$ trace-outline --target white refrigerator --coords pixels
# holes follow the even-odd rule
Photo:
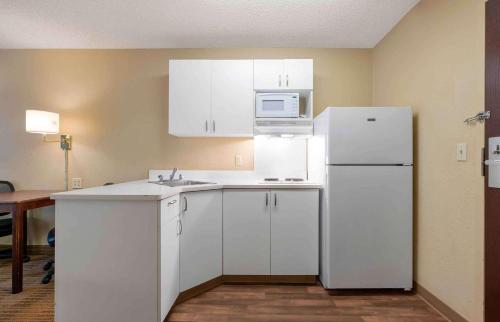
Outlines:
[[[412,186],[413,156],[412,112],[410,107],[329,107],[314,119],[314,137],[309,140],[308,166],[310,180],[324,182],[324,188],[321,195],[320,220],[320,279],[326,289],[397,288],[410,290],[412,286]]]

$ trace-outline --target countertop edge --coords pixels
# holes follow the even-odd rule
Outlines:
[[[158,201],[181,193],[188,192],[227,189],[320,189],[324,187],[320,184],[315,183],[295,184],[281,184],[241,183],[229,183],[227,184],[218,184],[202,185],[179,187],[173,187],[167,192],[155,194],[147,194],[143,195],[139,194],[106,194],[100,193],[78,194],[74,194],[63,192],[55,193],[50,195],[50,200],[92,200],[101,201],[105,200],[112,201]]]

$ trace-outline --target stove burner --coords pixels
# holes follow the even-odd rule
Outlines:
[[[302,182],[305,180],[301,178],[285,178],[285,181],[290,182]]]

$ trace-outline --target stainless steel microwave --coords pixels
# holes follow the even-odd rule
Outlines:
[[[256,93],[255,109],[256,117],[259,118],[299,118],[299,93]]]

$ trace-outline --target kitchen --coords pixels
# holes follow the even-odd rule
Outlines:
[[[276,60],[169,60],[169,133],[178,136],[226,136],[265,135],[255,140],[255,172],[217,172],[170,170],[150,170],[149,180],[109,185],[53,194],[51,198],[56,200],[56,225],[58,232],[56,243],[57,272],[55,279],[56,320],[67,321],[110,319],[118,321],[164,321],[175,303],[181,303],[225,282],[282,283],[316,283],[317,275],[326,289],[412,289],[412,110],[404,107],[346,108],[327,108],[313,120],[313,59]],[[263,177],[260,171],[272,171],[273,177]],[[86,242],[90,234],[95,242]],[[124,294],[114,299],[116,293]]]
[[[0,295],[0,301],[21,298],[41,289],[54,292],[55,308],[51,309],[57,321],[115,320],[126,321],[163,321],[219,319],[238,320],[236,314],[245,314],[251,321],[268,318],[293,320],[293,313],[309,321],[339,314],[354,321],[391,321],[405,315],[411,321],[440,321],[444,319],[480,321],[483,311],[481,212],[484,178],[478,173],[484,130],[480,122],[470,124],[462,122],[482,109],[482,75],[481,10],[484,6],[423,1],[380,24],[387,28],[364,47],[310,48],[304,40],[300,48],[243,48],[226,45],[219,48],[190,48],[188,43],[179,48],[89,49],[0,49],[3,74],[9,80],[1,84],[7,103],[0,108],[2,131],[13,139],[2,143],[0,177],[14,182],[17,190],[56,189],[61,192],[65,183],[70,191],[50,194],[55,206],[28,212],[27,251],[33,261],[24,264],[24,291],[8,296]],[[46,247],[47,231],[56,226],[54,276],[41,286],[42,264],[52,256],[33,255],[36,247]],[[37,129],[27,126],[34,110],[52,112],[59,118],[58,134],[36,135]],[[419,37],[416,33],[430,23],[436,31],[436,37]],[[448,30],[462,25],[471,32],[459,40]],[[0,260],[0,271],[10,273],[10,266]],[[59,134],[64,134],[65,149],[59,149]],[[417,43],[433,50],[417,51]],[[436,14],[443,25],[433,23]],[[30,276],[39,276],[35,285]]]

